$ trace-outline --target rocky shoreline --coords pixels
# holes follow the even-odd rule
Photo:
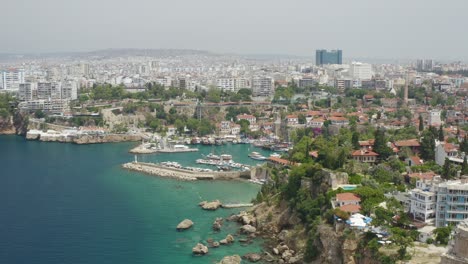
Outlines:
[[[91,135],[85,135],[87,134],[80,135],[76,135],[58,134],[48,133],[40,131],[28,131],[26,134],[26,140],[36,140],[44,142],[58,142],[63,143],[86,144],[114,143],[121,142],[132,142],[139,141],[143,138],[139,135],[117,134]]]
[[[273,235],[277,231],[273,230],[266,231],[265,229],[270,227],[265,225],[264,220],[255,216],[255,208],[251,211],[243,211],[238,214],[233,214],[224,219],[217,217],[213,223],[213,231],[218,232],[222,229],[223,223],[225,221],[233,222],[238,224],[239,228],[236,234],[228,234],[225,238],[218,241],[209,238],[202,242],[198,242],[192,249],[192,253],[197,256],[208,254],[211,249],[215,250],[216,248],[232,244],[237,242],[242,244],[247,245],[257,238],[260,237],[268,241],[266,244],[263,252],[251,252],[241,256],[236,255],[230,256],[225,256],[219,263],[241,263],[242,259],[254,263],[262,260],[266,262],[279,263],[286,263],[290,264],[297,263],[303,263],[303,253],[296,251],[291,245],[296,246],[289,241],[290,237],[294,239],[291,233],[283,232]],[[186,219],[178,225],[184,224],[184,228],[189,229],[191,221]]]

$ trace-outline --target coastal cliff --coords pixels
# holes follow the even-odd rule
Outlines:
[[[27,131],[28,123],[28,116],[20,113],[16,112],[12,115],[7,116],[5,117],[1,117],[0,115],[0,136],[1,134],[8,135],[12,135],[16,134],[21,135],[25,135]]]
[[[272,186],[264,186],[257,199],[257,203],[249,212],[257,221],[257,230],[266,241],[265,248],[267,255],[271,256],[276,263],[310,263],[317,264],[321,263],[332,264],[340,263],[367,264],[379,263],[368,250],[365,245],[365,240],[362,234],[346,228],[341,225],[330,224],[326,217],[321,220],[305,220],[303,213],[301,216],[301,206],[294,206],[286,200],[283,193],[275,191],[275,186],[280,186],[283,180],[275,169],[267,168],[258,168],[257,173],[266,176],[273,182]],[[300,182],[301,195],[307,194],[314,198],[322,196],[334,185],[347,181],[348,174],[344,173],[338,173],[323,169],[318,169],[311,178],[304,177]],[[283,256],[280,249],[285,246],[294,252],[293,256]],[[313,199],[304,204],[311,205]],[[323,206],[321,211],[327,211]]]
[[[38,131],[31,131],[26,134],[26,139],[31,140],[37,140],[45,142],[59,142],[64,143],[87,144],[112,143],[121,142],[133,142],[142,140],[140,135],[115,134],[95,135],[81,135],[77,136],[65,135],[58,134],[60,135],[41,133]]]

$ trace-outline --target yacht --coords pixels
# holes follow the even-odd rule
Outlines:
[[[257,152],[253,152],[249,154],[249,157],[255,160],[266,160],[266,157],[261,155],[261,154]]]

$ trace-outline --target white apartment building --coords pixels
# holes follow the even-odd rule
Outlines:
[[[418,181],[416,184],[416,188],[410,191],[410,213],[417,219],[424,222],[428,223],[435,218],[436,204],[436,200],[437,196],[432,185],[427,183],[424,181]]]
[[[78,97],[78,83],[74,81],[65,81],[61,83],[61,99],[65,99],[76,100]]]
[[[21,101],[27,101],[31,100],[36,97],[36,92],[37,90],[36,83],[20,83],[19,86],[19,90],[18,94],[20,102]]]
[[[60,89],[60,84],[49,82],[38,82],[37,85],[37,99],[50,99],[48,98],[55,99],[60,99],[61,94]]]
[[[468,219],[468,179],[446,181],[442,181],[440,176],[435,176],[432,181],[424,180],[418,181],[416,184],[416,188],[410,191],[410,211],[416,219],[428,223],[435,220],[435,227],[444,227],[450,224],[457,224],[467,219]]]
[[[358,62],[353,62],[350,64],[349,73],[350,77],[354,79],[364,80],[368,80],[372,79],[372,65],[370,64]]]
[[[463,179],[461,180],[447,181],[438,184],[435,189],[437,194],[436,221],[436,227],[442,227],[446,226],[449,224],[457,224],[467,219],[468,219],[468,179]]]
[[[252,91],[252,95],[255,96],[268,96],[273,95],[274,91],[274,86],[273,79],[268,77],[253,77],[251,83]]]
[[[248,79],[242,78],[220,78],[216,79],[216,86],[220,89],[225,91],[236,92],[240,89],[245,88],[250,88],[250,83]]]
[[[1,75],[0,90],[15,91],[19,90],[19,84],[25,82],[25,77],[24,70],[20,69],[10,69],[1,72]]]
[[[54,99],[49,99],[45,100],[43,99],[40,99],[36,100],[32,100],[19,103],[18,107],[23,110],[30,111],[42,110],[46,112],[61,114],[64,110],[68,109],[68,100]]]

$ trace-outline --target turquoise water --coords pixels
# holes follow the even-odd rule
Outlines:
[[[116,144],[79,146],[70,144],[29,142],[18,136],[0,136],[0,212],[0,263],[191,263],[212,263],[227,255],[260,252],[261,240],[247,246],[242,246],[237,242],[233,245],[212,249],[207,256],[193,257],[190,250],[196,243],[211,238],[218,240],[237,231],[238,226],[227,222],[220,233],[213,233],[210,226],[216,217],[225,217],[236,212],[240,209],[221,209],[214,212],[203,211],[197,205],[200,200],[219,199],[224,202],[249,202],[256,194],[259,189],[258,185],[235,181],[223,182],[217,181],[183,182],[130,172],[121,169],[120,164],[133,160],[133,155],[127,153],[134,144]],[[203,153],[209,153],[213,148],[200,146],[201,151],[197,153],[169,154],[157,154],[141,157],[147,161],[174,160],[188,166]],[[235,161],[252,164],[256,162],[246,157],[251,150],[268,154],[248,145],[222,146],[222,152],[233,154]],[[177,232],[174,227],[186,217],[196,222],[193,228],[184,232]]]

